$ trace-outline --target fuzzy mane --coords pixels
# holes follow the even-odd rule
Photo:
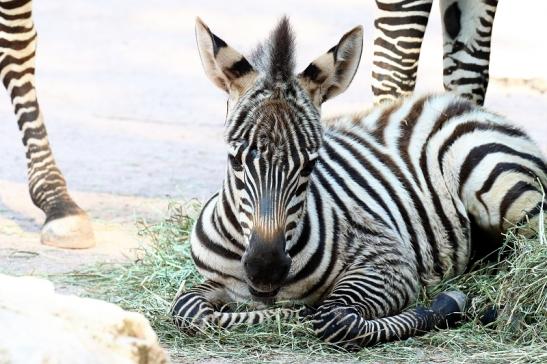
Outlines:
[[[294,58],[294,48],[295,46],[294,35],[287,16],[283,16],[268,38],[263,42],[259,44],[251,55],[250,60],[254,67],[266,76],[266,79],[272,82],[280,82],[288,80],[292,77],[295,65]]]

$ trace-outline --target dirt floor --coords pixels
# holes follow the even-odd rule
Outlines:
[[[220,36],[241,51],[248,51],[274,24],[283,12],[291,16],[298,36],[298,63],[301,68],[336,43],[342,34],[357,24],[365,25],[365,48],[359,72],[348,92],[324,106],[325,114],[366,107],[371,103],[370,79],[373,13],[373,1],[293,1],[259,2],[244,0],[235,8],[229,2],[164,0],[160,5],[147,1],[72,0],[67,2],[35,2],[35,20],[39,35],[37,70],[38,92],[55,155],[76,200],[93,218],[98,246],[85,251],[68,251],[40,246],[39,235],[43,214],[31,204],[27,190],[24,151],[7,96],[0,92],[0,244],[0,272],[15,274],[42,274],[72,270],[92,262],[123,259],[140,243],[134,222],[140,218],[155,221],[165,216],[170,200],[205,199],[219,187],[223,175],[225,156],[222,140],[225,98],[203,74],[194,42],[194,19],[198,14]],[[547,154],[547,76],[544,63],[547,52],[543,38],[546,32],[543,16],[547,11],[547,4],[534,4],[538,11],[530,12],[516,2],[503,2],[496,17],[491,66],[492,81],[487,96],[487,106],[526,128]],[[438,11],[436,3],[422,50],[418,92],[442,91],[442,37]]]

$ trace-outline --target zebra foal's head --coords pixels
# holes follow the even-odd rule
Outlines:
[[[320,107],[323,102],[343,92],[349,85],[358,67],[362,49],[362,27],[357,27],[344,35],[338,44],[315,60],[302,73],[294,74],[294,39],[288,19],[284,16],[265,42],[259,45],[252,55],[247,59],[217,36],[198,18],[196,24],[196,36],[201,60],[206,73],[212,82],[228,94],[225,138],[229,152],[228,174],[233,182],[231,208],[237,212],[238,224],[234,228],[243,234],[246,250],[242,259],[250,291],[257,296],[271,296],[275,294],[287,276],[291,265],[291,258],[288,253],[293,235],[298,226],[305,206],[308,183],[322,140],[322,128],[320,120]]]

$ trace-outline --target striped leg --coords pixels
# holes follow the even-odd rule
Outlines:
[[[540,223],[539,219],[541,210],[545,212],[544,219],[547,224],[547,201],[544,197],[540,182],[543,186],[543,191],[547,190],[547,181],[545,177],[540,181],[536,176],[546,176],[547,170],[547,165],[530,154],[507,147],[503,148],[497,147],[495,143],[477,147],[471,151],[462,165],[460,175],[460,195],[472,218],[480,228],[499,237],[511,227],[527,224],[520,232],[525,235],[533,235],[538,231]],[[476,173],[467,173],[471,166],[480,164]]]
[[[443,293],[436,297],[430,309],[422,308],[411,309],[401,312],[401,308],[406,305],[411,294],[411,288],[401,279],[395,273],[386,277],[384,270],[378,267],[372,268],[355,268],[344,276],[327,298],[310,317],[315,333],[326,342],[351,350],[357,350],[365,346],[369,346],[379,343],[403,339],[425,333],[437,327],[444,327],[455,322],[463,311],[466,299],[462,292],[449,292]],[[372,269],[383,274],[373,273]]]
[[[418,61],[422,42],[431,9],[432,0],[401,0],[397,1],[381,0],[376,0],[377,10],[375,25],[375,34],[372,76],[372,90],[374,94],[374,103],[377,104],[385,101],[394,100],[400,97],[409,95],[414,91],[418,66]]]
[[[244,312],[224,312],[218,311],[218,306],[227,301],[226,300],[225,288],[220,284],[212,281],[207,281],[202,284],[193,287],[187,291],[178,293],[173,303],[170,311],[176,326],[183,332],[190,334],[206,328],[221,328],[228,329],[240,325],[258,324],[272,320],[278,317],[284,321],[299,317],[302,310],[286,308],[277,308]]]
[[[36,34],[31,15],[32,0],[15,0],[0,2],[0,77],[11,98],[19,128],[23,134],[23,142],[26,152],[30,195],[34,204],[45,212],[46,218],[41,237],[42,243],[65,248],[86,248],[94,245],[94,238],[90,222],[84,211],[77,206],[68,193],[64,178],[56,165],[49,144],[35,89],[34,67],[36,43]]]
[[[538,231],[540,212],[547,208],[542,189],[547,191],[547,166],[538,147],[526,134],[495,115],[488,115],[484,118],[474,114],[473,121],[462,123],[451,129],[450,135],[439,148],[438,160],[443,177],[455,199],[460,201],[470,217],[471,222],[480,229],[474,229],[483,235],[481,240],[493,242],[493,246],[488,248],[498,248],[502,238],[501,234],[513,227],[529,220],[528,231],[522,231],[526,236]],[[473,245],[485,244],[474,239]]]
[[[489,67],[490,49],[492,29],[498,0],[440,0],[443,27],[444,49],[444,86],[447,91],[455,91],[460,95],[469,99],[480,105],[484,104],[484,99],[489,79]]]

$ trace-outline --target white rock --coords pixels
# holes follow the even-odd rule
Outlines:
[[[47,280],[30,277],[13,277],[0,274],[0,364],[23,364],[46,363],[50,364],[133,363],[169,363],[168,356],[158,343],[157,337],[146,318],[141,314],[125,311],[116,305],[98,300],[54,293],[53,284]]]

